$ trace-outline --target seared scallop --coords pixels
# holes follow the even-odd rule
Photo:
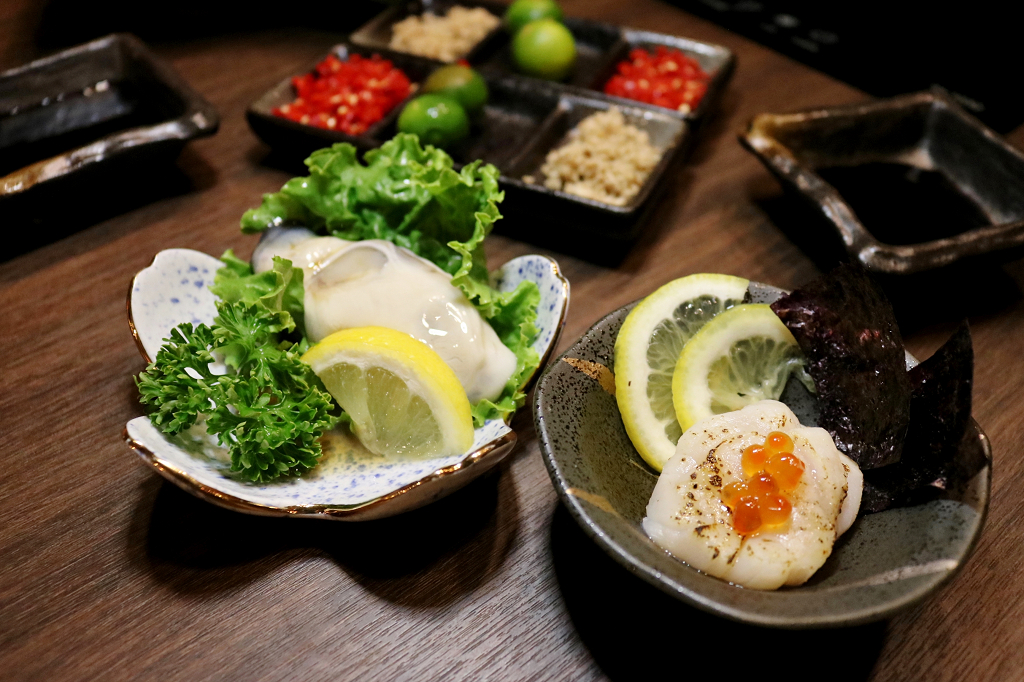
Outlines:
[[[766,589],[802,584],[827,561],[837,538],[851,526],[859,508],[863,478],[856,464],[837,450],[829,434],[824,429],[802,426],[789,408],[779,401],[761,401],[739,410],[710,417],[692,426],[680,437],[674,456],[666,463],[647,508],[643,528],[656,544],[695,568],[744,587]],[[751,446],[761,446],[772,432],[783,432],[791,442],[791,453],[803,464],[803,472],[781,492],[790,507],[784,521],[774,519],[753,531],[738,522],[732,490],[751,479],[751,472],[744,473],[743,452]]]

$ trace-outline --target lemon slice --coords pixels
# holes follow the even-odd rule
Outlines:
[[[678,358],[688,340],[709,320],[722,311],[741,303],[747,291],[748,280],[721,274],[694,274],[668,283],[649,295],[628,314],[616,338],[614,356],[616,398],[626,431],[639,454],[658,472],[673,454],[682,431],[676,419],[672,396],[672,379]]]
[[[791,332],[766,304],[745,304],[736,306],[718,315],[693,336],[683,349],[675,368],[672,383],[672,392],[677,420],[684,431],[697,422],[712,415],[732,411],[761,400],[778,400],[790,375],[794,373],[810,390],[814,386],[804,368],[804,358]]]
[[[365,327],[342,330],[329,335],[303,355],[302,360],[310,365],[327,389],[351,418],[353,431],[365,447],[375,454],[396,457],[435,457],[464,453],[473,445],[474,437],[470,404],[465,392],[452,369],[429,346],[405,333],[381,327]]]

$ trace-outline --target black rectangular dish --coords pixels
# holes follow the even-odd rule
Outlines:
[[[483,8],[499,19],[499,23],[483,37],[462,56],[450,60],[436,60],[408,53],[421,59],[428,59],[436,64],[450,63],[464,58],[474,65],[478,63],[480,55],[487,53],[503,40],[504,30],[500,22],[501,17],[506,8],[502,3],[477,0],[462,0],[458,2],[451,0],[424,0],[420,2],[408,2],[395,4],[379,14],[349,36],[350,41],[359,46],[378,51],[382,50],[395,51],[391,45],[392,35],[392,26],[410,16],[428,13],[444,15],[454,6],[473,8]]]
[[[563,93],[532,146],[519,156],[514,166],[502,170],[502,183],[509,199],[501,208],[508,221],[499,228],[530,236],[532,241],[557,244],[559,248],[597,238],[606,243],[628,243],[636,238],[645,218],[653,207],[670,171],[683,156],[688,147],[690,132],[685,122],[668,113],[640,105],[612,102],[602,96]],[[613,107],[621,111],[627,123],[647,133],[652,145],[662,150],[660,158],[636,194],[622,206],[612,204],[545,187],[541,169],[548,154],[569,141],[570,134],[586,117]]]
[[[34,207],[46,202],[46,195],[73,176],[78,187],[86,177],[112,169],[173,159],[189,139],[214,134],[220,121],[216,110],[134,36],[127,34],[113,34],[0,74],[0,203],[6,210],[33,215]]]
[[[532,233],[535,242],[543,235],[576,233],[575,225],[587,225],[584,234],[621,241],[634,238],[660,187],[674,163],[685,153],[690,137],[686,121],[663,109],[567,88],[523,78],[484,73],[490,95],[481,117],[473,123],[469,137],[447,148],[457,167],[479,159],[498,167],[503,190],[517,199],[503,203],[502,208],[508,219],[503,228]],[[661,157],[636,195],[622,207],[544,187],[539,170],[547,154],[565,142],[569,132],[587,116],[614,106],[620,109],[628,123],[648,133],[651,143],[662,151]],[[272,108],[288,101],[291,81],[283,81],[249,108],[249,123],[261,138],[296,161],[318,148],[337,142],[351,142],[363,150],[380,146],[395,135],[400,105],[365,134],[358,137],[301,124],[271,114]],[[361,49],[339,44],[331,52],[341,57]],[[421,81],[429,72],[416,72]]]
[[[305,158],[314,150],[340,142],[348,142],[362,150],[376,148],[384,140],[389,139],[393,133],[385,136],[383,130],[393,128],[395,120],[406,102],[416,95],[416,90],[436,67],[434,63],[415,57],[382,49],[371,49],[348,44],[338,44],[330,52],[341,61],[347,61],[351,55],[356,54],[365,57],[379,56],[390,61],[407,75],[414,87],[413,92],[361,135],[350,135],[338,130],[331,130],[299,123],[274,114],[273,109],[294,101],[295,95],[291,77],[282,80],[249,106],[246,111],[246,118],[254,133],[274,149],[286,151],[289,156]],[[315,65],[311,65],[307,71],[312,71]]]
[[[678,50],[697,61],[710,78],[707,91],[693,111],[684,112],[658,107],[662,111],[683,117],[693,125],[700,125],[718,103],[724,88],[735,68],[735,56],[728,48],[687,38],[625,28],[621,32],[620,39],[609,52],[600,69],[596,71],[592,79],[585,87],[592,90],[603,91],[605,83],[615,74],[617,65],[628,57],[631,51],[638,48],[650,51],[662,47]],[[616,100],[636,104],[634,100],[612,97]]]

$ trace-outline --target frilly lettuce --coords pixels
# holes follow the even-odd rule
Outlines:
[[[505,197],[499,189],[497,168],[476,161],[456,172],[448,154],[431,146],[421,147],[416,135],[400,134],[378,149],[365,153],[365,165],[358,161],[354,146],[343,143],[316,151],[305,161],[310,175],[288,181],[279,192],[265,195],[261,206],[246,212],[241,220],[242,232],[255,233],[273,226],[299,225],[346,240],[385,239],[410,250],[453,275],[452,284],[459,287],[517,357],[517,368],[497,401],[480,401],[472,409],[476,426],[489,418],[508,418],[525,400],[523,385],[539,364],[539,355],[530,347],[537,334],[535,323],[540,295],[534,282],[522,282],[514,292],[501,293],[491,286],[482,242],[501,216],[496,205]]]

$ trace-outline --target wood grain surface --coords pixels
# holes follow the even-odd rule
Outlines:
[[[222,510],[176,489],[130,454],[120,436],[126,421],[141,414],[131,376],[144,367],[125,323],[125,296],[130,279],[162,248],[187,247],[218,255],[228,247],[247,257],[256,241],[237,230],[240,214],[290,177],[245,125],[244,108],[278,80],[305,67],[350,30],[342,10],[330,21],[280,22],[250,18],[240,26],[182,22],[171,32],[114,11],[108,27],[136,30],[222,113],[220,133],[189,145],[172,169],[138,169],[151,192],[142,203],[117,191],[93,197],[86,228],[0,266],[0,680],[574,680],[707,679],[746,679],[774,661],[789,679],[1008,680],[1024,678],[1024,457],[1023,262],[1019,260],[940,277],[888,282],[912,353],[926,358],[964,315],[971,320],[977,360],[973,415],[991,437],[995,454],[991,511],[980,545],[962,573],[936,596],[887,622],[839,631],[787,633],[734,625],[686,607],[635,578],[601,553],[560,506],[541,460],[529,408],[515,417],[520,446],[502,468],[446,500],[398,518],[361,524],[256,518]],[[639,244],[614,268],[553,251],[572,285],[571,308],[560,346],[563,350],[601,316],[676,277],[703,270],[728,273],[794,288],[829,266],[836,256],[830,237],[737,142],[736,135],[753,115],[864,100],[864,93],[657,0],[564,0],[566,13],[724,44],[737,53],[738,69],[688,162],[675,173]],[[61,16],[76,3],[0,2],[0,69],[15,66],[41,54],[75,27]],[[514,224],[486,245],[491,266],[539,248],[515,239]]]

